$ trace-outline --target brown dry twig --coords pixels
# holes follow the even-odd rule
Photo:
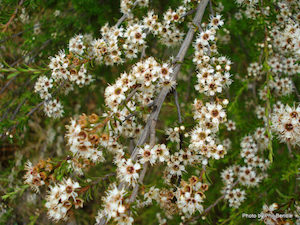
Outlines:
[[[25,0],[21,0],[16,8],[14,12],[7,23],[5,24],[3,29],[2,31],[3,33],[6,32],[6,31],[11,23],[12,23],[13,19],[15,18],[17,14],[19,9],[23,3],[24,1]]]

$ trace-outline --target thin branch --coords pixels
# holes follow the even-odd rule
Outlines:
[[[173,92],[174,94],[175,104],[177,109],[178,119],[178,123],[180,124],[182,123],[182,119],[180,107],[178,98],[178,94],[175,88]]]
[[[130,197],[129,202],[130,203],[134,202],[138,193],[139,185],[140,184],[142,183],[146,173],[148,166],[148,162],[143,165],[143,169],[141,173],[139,178],[138,183],[134,188]],[[150,130],[150,148],[153,148],[155,144],[155,129],[157,121],[153,120],[152,121],[152,122]]]
[[[206,169],[206,164],[205,166],[203,163],[202,168],[200,175],[200,180],[202,183],[203,177],[204,173],[205,175]]]
[[[132,113],[125,117],[125,119],[121,122],[123,123],[129,119],[137,114],[137,112],[134,112]]]
[[[219,197],[216,201],[204,210],[203,214],[206,214],[213,208],[223,199],[225,198],[225,194],[223,194],[223,195]],[[235,187],[239,182],[238,180],[236,181],[232,184],[231,189]]]
[[[29,111],[26,115],[28,117],[38,110],[43,104],[51,100],[52,99],[45,99]],[[9,133],[18,126],[19,122],[18,120],[14,125],[7,129],[8,130],[4,133],[0,134],[0,138],[4,138],[5,137],[5,133]],[[63,81],[60,85],[53,93],[54,96],[58,93],[63,86],[65,82]]]
[[[193,10],[190,10],[181,16],[181,18],[183,18],[194,13],[195,11],[196,13],[196,9],[191,9]]]
[[[51,41],[50,39],[46,41],[42,44],[42,45],[30,59],[29,62],[31,62],[35,56],[39,54],[39,52],[43,50]],[[18,76],[17,74],[16,76],[15,76],[7,82],[6,83],[2,88],[0,91],[0,95],[7,89]],[[24,56],[23,56],[16,61],[9,66],[12,67],[13,67],[19,63],[23,60],[28,56],[32,54],[35,50],[32,51],[28,54]]]
[[[123,14],[123,15],[117,22],[115,26],[118,27],[122,24],[124,20],[126,20],[129,16],[129,14]],[[135,8],[135,7],[139,1],[140,0],[138,0],[134,2],[132,9]]]
[[[10,120],[14,120],[17,114],[21,108],[22,104],[23,106],[27,100],[27,98],[25,98],[17,107],[10,119]]]
[[[133,189],[132,193],[129,199],[129,203],[130,203],[134,202],[138,193],[139,185],[140,184],[142,183],[146,173],[148,166],[148,162],[147,162],[143,165],[143,169],[138,180],[138,184],[135,185]]]
[[[205,215],[209,213],[211,209],[212,209],[220,202],[225,198],[225,194],[224,194],[217,199],[216,200],[215,202],[210,205],[202,212],[200,216],[194,217],[193,219],[186,221],[185,225],[186,224],[187,224],[197,221],[200,217]],[[238,180],[234,182],[230,188],[231,189],[235,187],[239,182]]]
[[[26,32],[35,28],[36,27],[40,26],[40,24],[35,24],[35,25],[24,30],[14,34],[8,37],[1,40],[0,39],[0,44],[1,44],[7,41],[20,35]]]
[[[15,18],[17,13],[18,13],[18,10],[22,4],[23,4],[24,0],[21,0],[15,10],[13,14],[10,18],[8,22],[4,25],[4,29],[2,31],[3,33],[7,30],[9,26],[12,22],[14,18]]]
[[[126,103],[134,96],[138,89],[139,88],[136,88],[132,90],[128,95],[124,102],[125,103]]]

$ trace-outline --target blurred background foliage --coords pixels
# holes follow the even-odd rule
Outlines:
[[[0,90],[13,79],[4,92],[0,94],[0,133],[4,134],[12,127],[8,135],[1,136],[0,145],[0,193],[2,197],[0,205],[0,224],[52,224],[46,219],[42,195],[35,194],[23,184],[24,164],[28,159],[36,163],[39,159],[52,158],[59,161],[69,155],[64,141],[65,125],[69,123],[69,118],[82,113],[102,113],[104,104],[103,92],[108,83],[113,82],[123,70],[127,70],[135,61],[128,62],[123,65],[110,67],[100,66],[94,68],[93,75],[95,81],[88,87],[75,89],[71,94],[59,98],[63,103],[65,112],[63,119],[55,120],[47,118],[39,109],[29,116],[26,115],[41,102],[39,96],[33,92],[33,86],[38,76],[47,72],[48,57],[53,56],[61,49],[66,49],[70,38],[79,33],[88,33],[95,37],[99,36],[99,29],[108,22],[111,26],[121,17],[119,1],[111,0],[25,0],[19,7],[20,1],[12,0],[0,0],[0,22],[1,26],[0,39],[0,62],[18,70],[0,75]],[[230,33],[221,31],[218,46],[221,53],[229,57],[234,63],[232,67],[233,83],[228,91],[220,98],[229,98],[228,117],[236,122],[237,130],[229,133],[224,127],[220,131],[220,139],[230,138],[233,145],[224,159],[210,162],[207,170],[206,179],[211,183],[204,206],[208,206],[218,198],[223,184],[220,177],[220,172],[229,165],[238,163],[241,137],[254,132],[256,128],[264,125],[263,121],[257,119],[254,110],[256,105],[261,103],[253,91],[253,82],[245,80],[249,63],[257,61],[262,51],[255,45],[264,39],[264,25],[259,18],[255,21],[244,19],[237,21],[233,15],[238,11],[234,1],[222,1],[213,0],[214,8],[220,2],[224,5],[223,17],[225,18],[225,27]],[[291,207],[295,199],[299,199],[296,177],[300,163],[300,156],[295,154],[293,161],[289,157],[287,147],[273,139],[274,162],[268,172],[269,177],[262,182],[258,188],[247,189],[247,199],[239,209],[229,208],[225,202],[219,203],[206,217],[206,221],[199,218],[196,224],[254,224],[251,220],[242,218],[241,213],[260,213],[264,203],[270,204],[274,202]],[[195,92],[193,86],[196,82],[195,69],[191,60],[193,52],[191,47],[182,67],[177,87],[185,125],[188,131],[193,125],[191,103],[195,97],[205,100],[207,97]],[[95,185],[86,193],[84,208],[75,211],[70,224],[94,224],[94,218],[101,203],[101,197],[113,177],[109,177]],[[158,129],[168,126],[173,127],[177,125],[177,115],[173,97],[171,94],[166,100],[159,119]],[[177,48],[172,49],[161,45],[151,35],[146,53],[164,61],[177,52]],[[162,211],[156,205],[136,212],[136,224],[157,224],[156,213]],[[102,177],[107,173],[115,170],[109,160],[104,163],[95,166],[87,173],[86,178]],[[152,0],[149,5],[160,15],[170,7],[175,8],[180,2],[176,0]],[[151,168],[145,180],[145,185],[154,183],[158,187],[163,185],[161,168]],[[295,98],[293,95],[279,99],[284,103],[292,104]],[[17,7],[19,11],[4,33],[3,28],[14,14]],[[158,134],[161,143],[166,143],[166,138],[163,131]],[[197,174],[201,170],[200,165],[198,169],[188,168],[189,174]],[[174,217],[168,224],[178,224],[179,218]],[[57,175],[68,173],[62,165]],[[300,80],[297,76],[294,80],[296,87],[300,87]],[[146,11],[137,11],[136,14],[140,19]],[[21,13],[28,17],[25,21],[20,18]],[[254,85],[259,88],[264,81]],[[206,13],[204,21],[210,16]],[[270,100],[275,102],[275,96]]]

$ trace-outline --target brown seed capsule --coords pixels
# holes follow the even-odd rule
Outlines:
[[[201,185],[201,190],[206,191],[208,190],[208,185],[204,183]]]
[[[101,137],[102,141],[106,141],[109,140],[109,135],[104,133],[104,134],[101,135]]]
[[[87,127],[88,123],[86,114],[83,113],[79,118],[78,123],[80,124],[81,128],[83,128]]]
[[[72,207],[72,203],[70,201],[66,201],[63,203],[63,207],[68,208],[66,209],[70,209]]]
[[[89,137],[89,141],[94,144],[98,144],[100,139],[98,135],[96,134],[90,134]]]
[[[85,141],[87,139],[88,135],[88,133],[82,130],[83,131],[80,131],[78,135],[79,141]]]
[[[43,181],[45,181],[47,178],[47,176],[45,172],[40,172],[40,176]]]
[[[51,163],[47,163],[45,167],[45,171],[46,171],[50,172],[53,168],[53,165]]]
[[[73,64],[73,65],[77,66],[80,65],[80,60],[78,58],[74,58],[72,62]]]
[[[46,163],[44,160],[40,160],[36,166],[38,167],[36,168],[43,169],[45,167]]]
[[[198,182],[198,178],[195,176],[191,176],[193,177],[189,178],[189,181],[191,185],[193,185],[197,183]]]
[[[96,114],[94,113],[88,116],[88,121],[91,123],[97,123],[99,120],[99,116]]]
[[[81,209],[83,207],[83,203],[84,201],[82,199],[78,198],[76,198],[74,202],[75,207],[76,209],[80,207]]]

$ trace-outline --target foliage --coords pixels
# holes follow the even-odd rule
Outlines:
[[[136,6],[133,1],[85,0],[60,1],[54,0],[1,0],[0,5],[0,101],[0,224],[50,224],[59,220],[48,214],[54,207],[48,204],[54,188],[76,187],[66,199],[54,202],[58,204],[71,204],[66,213],[70,221],[74,221],[78,224],[92,224],[109,214],[107,203],[113,203],[108,190],[123,191],[119,207],[124,207],[124,212],[112,217],[109,223],[119,223],[122,218],[134,218],[134,224],[268,224],[266,220],[246,218],[245,214],[274,213],[284,214],[292,213],[293,217],[273,224],[297,223],[300,211],[299,198],[299,170],[300,166],[299,143],[300,131],[299,89],[300,85],[299,72],[299,2],[286,0],[262,1],[230,1],[218,0],[184,1],[166,0],[138,1]],[[184,187],[194,178],[203,185],[208,184],[208,190],[201,186],[202,199],[199,208],[189,215],[179,205],[179,200],[186,198]],[[209,131],[215,146],[221,146],[225,153],[207,155],[203,146],[193,145],[193,134],[204,127]],[[82,67],[87,78],[84,82],[76,78],[56,79],[56,71],[50,65],[58,54],[68,63],[66,69],[78,73]],[[147,78],[138,78],[138,64],[155,64],[159,71],[180,69],[174,80],[161,77],[163,72],[150,72],[159,78],[151,80],[146,88]],[[220,91],[208,94],[199,77],[205,68],[213,68],[215,74],[220,75],[224,83]],[[147,163],[142,162],[144,156],[138,154],[149,149],[165,148],[184,168],[177,175],[173,174],[171,157],[166,156],[159,162],[157,154]],[[207,104],[220,105],[225,114],[225,119],[219,118],[216,127],[208,128],[203,125],[209,116]],[[100,56],[95,41],[100,39],[115,44],[121,61],[110,62],[108,58],[116,53],[109,49]],[[143,20],[151,9],[161,24],[161,30],[156,32],[145,26]],[[250,165],[256,184],[244,182],[234,168],[245,168]],[[112,40],[103,30],[108,27],[112,28],[123,16],[121,35]],[[141,30],[142,41],[133,44],[132,38],[126,32],[136,25],[131,33]],[[215,34],[211,33],[211,19],[218,15],[225,24],[217,26]],[[196,32],[184,55],[180,49],[186,43],[185,36],[190,31]],[[203,2],[207,2],[201,23],[195,23],[195,16]],[[128,88],[125,84],[119,85],[120,78],[125,72],[134,84]],[[134,167],[140,180],[132,178],[121,169]],[[255,167],[247,156],[241,156],[246,150],[253,151],[250,159],[263,160]],[[155,187],[159,197],[153,197],[150,204],[145,197]],[[202,51],[209,59],[208,64],[194,55]],[[205,43],[201,38],[206,31],[215,38]],[[168,23],[167,12],[177,13],[182,16],[182,21],[172,16]],[[240,191],[242,197],[238,200],[231,198],[229,192]],[[226,56],[222,68],[217,70],[217,58]],[[77,140],[83,132],[88,138],[80,146]],[[37,83],[45,84],[48,80],[52,84],[51,88],[37,87]],[[228,182],[223,174],[232,170],[232,181]],[[295,120],[288,116],[292,110],[299,113]],[[290,136],[286,126],[291,124],[295,131]],[[130,50],[137,50],[136,56],[130,57]],[[188,13],[178,13],[182,5]],[[54,102],[58,109],[55,115],[52,111]],[[179,154],[190,152],[187,159]],[[177,54],[184,57],[182,61],[178,61]],[[226,72],[230,73],[230,78],[224,79]],[[163,28],[168,28],[167,35],[163,33]],[[80,52],[79,44],[86,48]],[[204,49],[197,47],[198,40]],[[146,176],[141,175],[145,167]],[[142,142],[143,132],[147,135]],[[72,40],[76,47],[71,47]]]

